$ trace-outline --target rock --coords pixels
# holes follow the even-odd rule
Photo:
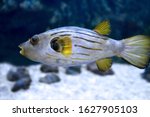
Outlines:
[[[7,79],[10,81],[16,81],[14,85],[11,90],[13,92],[15,92],[21,89],[28,89],[30,85],[32,80],[31,80],[28,70],[24,67],[18,67],[16,71],[10,70],[7,74]]]
[[[149,82],[150,82],[150,65],[145,69],[144,73],[141,74],[142,78]]]
[[[19,91],[20,89],[24,89],[24,90],[28,89],[31,83],[31,79],[29,78],[24,78],[19,80],[14,84],[14,85],[11,90],[13,92]]]
[[[22,78],[26,77],[30,77],[28,70],[24,67],[18,67],[16,71],[19,77]]]
[[[17,73],[11,70],[7,73],[7,80],[11,81],[15,81],[19,80],[19,77]]]
[[[95,74],[102,75],[102,76],[109,75],[114,75],[114,71],[111,69],[107,70],[109,71],[103,72],[99,71],[97,67],[96,63],[91,63],[87,65],[87,70],[91,71],[92,72]]]
[[[75,66],[71,67],[68,67],[66,70],[66,74],[73,75],[77,75],[81,73],[81,66]]]
[[[16,81],[25,77],[30,77],[28,72],[26,68],[24,67],[18,67],[16,71],[10,70],[7,74],[7,79],[10,81]]]
[[[58,71],[58,67],[51,66],[47,65],[41,65],[41,66],[40,70],[45,73],[53,72],[58,73],[59,69]]]
[[[58,75],[54,74],[47,74],[49,75],[44,76],[46,77],[40,78],[39,82],[49,84],[56,83],[60,81],[60,79]]]

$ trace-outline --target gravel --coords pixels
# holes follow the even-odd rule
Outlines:
[[[41,72],[40,69],[41,65],[34,65],[27,67],[28,70],[31,77],[32,81],[30,88],[27,90],[21,90],[15,93],[11,91],[11,87],[14,85],[13,82],[9,82],[6,77],[9,70],[14,69],[16,69],[16,67],[10,64],[6,63],[1,63],[0,66],[0,99],[15,99],[13,100],[22,99],[66,99],[86,99],[107,100],[127,100],[140,99],[147,100],[145,99],[150,99],[150,83],[149,83],[141,77],[141,73],[145,71],[129,65],[119,64],[114,64],[113,63],[112,68],[115,74],[114,75],[100,76],[93,73],[87,70],[85,66],[81,68],[81,74],[77,75],[69,75],[65,74],[65,69],[63,68],[59,68],[59,72],[57,75],[60,77],[61,81],[50,85],[42,83],[39,82],[39,78],[46,76],[46,74]]]

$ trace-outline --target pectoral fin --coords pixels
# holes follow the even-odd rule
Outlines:
[[[65,56],[67,57],[71,55],[72,53],[72,41],[70,37],[66,36],[61,38],[58,40],[58,42],[60,45],[62,49],[60,52],[61,53]]]
[[[110,68],[112,64],[112,60],[109,58],[105,58],[107,59],[101,59],[96,61],[96,64],[99,70],[103,72],[107,71],[108,69],[109,71],[109,67]]]
[[[109,35],[111,31],[110,26],[110,24],[108,20],[106,20],[102,22],[97,25],[94,30],[95,31],[100,34],[103,35]]]

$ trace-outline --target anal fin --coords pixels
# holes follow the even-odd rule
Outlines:
[[[96,61],[96,64],[99,70],[103,72],[105,72],[110,69],[110,68],[112,64],[112,60],[109,58],[104,58],[106,59],[101,59]]]

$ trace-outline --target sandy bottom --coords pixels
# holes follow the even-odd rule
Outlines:
[[[119,64],[113,64],[112,69],[114,70],[115,74],[116,75],[106,76],[102,76],[96,75],[86,70],[83,66],[82,70],[82,74],[73,76],[71,75],[67,75],[65,74],[65,70],[63,68],[59,68],[59,74],[58,74],[61,79],[61,82],[49,85],[48,84],[44,84],[39,82],[39,78],[44,76],[47,75],[43,73],[42,74],[40,70],[39,71],[40,65],[36,65],[28,67],[27,68],[32,78],[32,82],[30,88],[27,90],[21,90],[15,93],[11,92],[11,88],[13,85],[13,83],[8,81],[6,77],[7,72],[11,69],[16,69],[16,67],[6,63],[2,63],[1,65],[0,63],[0,99],[86,99],[107,100],[115,100],[119,99],[120,100],[124,99],[128,100],[135,99],[150,99],[150,83],[146,82],[145,80],[141,78],[141,74],[145,71],[132,66]]]

